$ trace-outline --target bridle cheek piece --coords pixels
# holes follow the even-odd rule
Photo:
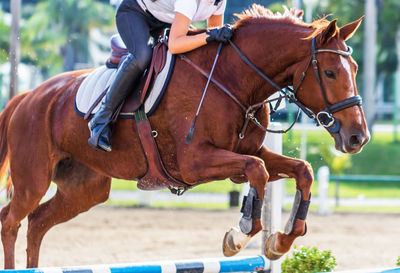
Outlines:
[[[362,105],[362,98],[358,95],[347,98],[334,104],[330,104],[327,99],[326,91],[323,87],[316,58],[316,53],[332,53],[340,55],[347,57],[350,57],[353,51],[351,47],[348,47],[346,51],[331,49],[324,48],[316,49],[316,42],[315,37],[312,39],[311,56],[312,60],[311,61],[316,78],[319,85],[326,108],[318,113],[315,118],[319,125],[324,127],[331,133],[339,133],[341,125],[339,120],[332,115],[335,113],[343,110],[357,105],[360,106]]]

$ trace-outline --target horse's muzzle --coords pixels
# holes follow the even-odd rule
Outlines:
[[[336,149],[342,152],[347,153],[354,154],[358,153],[362,150],[363,146],[367,144],[369,142],[370,138],[370,134],[368,130],[368,129],[365,131],[353,131],[349,133],[348,133],[343,130],[338,134],[335,134],[334,138],[335,140],[335,145]]]

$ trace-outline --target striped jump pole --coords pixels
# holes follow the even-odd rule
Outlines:
[[[270,262],[263,256],[256,256],[252,257],[222,258],[203,259],[157,262],[124,264],[80,266],[66,267],[51,267],[15,270],[0,270],[1,273],[201,273],[246,272],[269,272]]]

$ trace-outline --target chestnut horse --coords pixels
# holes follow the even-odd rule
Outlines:
[[[14,191],[11,201],[1,211],[2,230],[1,235],[4,252],[4,268],[14,268],[15,243],[21,220],[28,215],[27,248],[27,267],[37,267],[41,242],[46,232],[55,225],[66,221],[108,199],[112,177],[133,180],[146,174],[147,168],[146,158],[139,140],[134,119],[121,119],[116,124],[113,139],[113,151],[107,154],[92,148],[87,143],[89,133],[87,122],[74,111],[74,100],[77,89],[90,71],[77,71],[61,74],[48,80],[35,89],[12,99],[0,116],[0,163],[4,170],[9,163]],[[313,176],[311,167],[307,162],[273,153],[262,144],[266,132],[250,121],[245,137],[234,153],[245,118],[244,112],[237,102],[247,107],[263,101],[276,91],[274,87],[255,72],[253,68],[246,64],[231,45],[224,45],[212,76],[234,95],[236,102],[211,83],[198,119],[192,142],[186,145],[185,140],[207,79],[181,58],[177,58],[174,71],[164,98],[158,108],[149,119],[152,126],[158,133],[156,140],[166,168],[173,177],[190,185],[229,178],[238,183],[249,181],[251,186],[248,199],[263,200],[265,183],[285,177],[294,178],[301,198],[296,200],[288,230],[273,235],[268,239],[265,254],[274,260],[289,250],[295,238],[304,234],[306,230],[305,219]],[[360,23],[360,19],[341,28],[337,28],[336,21],[319,20],[308,25],[300,19],[302,13],[296,10],[287,11],[283,14],[274,14],[261,6],[255,5],[240,15],[235,25],[232,41],[256,67],[280,86],[299,86],[296,99],[316,114],[326,110],[328,105],[334,105],[357,96],[355,77],[357,66],[351,57],[345,41],[353,35]],[[340,123],[340,130],[331,134],[338,150],[350,153],[358,153],[370,139],[360,102],[332,113],[335,121]],[[230,230],[224,238],[224,255],[234,255],[244,247],[250,238],[262,229],[258,213],[250,206],[250,228],[245,232],[234,229]],[[184,55],[194,63],[208,72],[212,65],[218,45],[205,46]],[[262,126],[267,127],[269,119],[268,108],[264,105],[254,115]],[[44,203],[40,203],[52,180],[57,184],[57,192],[53,198]],[[313,40],[317,61],[310,66]],[[319,67],[319,83],[312,68]]]

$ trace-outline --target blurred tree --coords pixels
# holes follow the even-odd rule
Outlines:
[[[21,32],[21,38],[25,49],[26,57],[25,61],[33,63],[40,66],[42,73],[52,73],[63,65],[63,71],[74,70],[76,62],[87,63],[89,54],[88,47],[90,34],[90,30],[95,27],[110,26],[112,25],[115,12],[111,6],[94,0],[46,0],[38,3],[35,8],[32,15],[26,22]]]
[[[395,47],[396,32],[400,25],[400,0],[378,0],[378,35],[377,70],[382,73],[382,72],[393,73],[396,69],[397,64],[396,57],[396,45]],[[331,0],[327,1],[318,1],[313,13],[319,17],[326,15],[331,15],[331,19],[338,18],[339,25],[342,26],[359,18],[365,14],[364,0]],[[363,60],[363,33],[364,25],[361,24],[360,28],[352,38],[347,43],[354,48],[353,58],[355,58],[360,67],[359,78],[362,74]]]
[[[43,14],[35,11],[43,8],[38,6],[45,3],[40,3],[27,20],[23,24],[21,31],[21,49],[22,55],[20,60],[24,63],[34,65],[39,69],[44,78],[46,78],[56,73],[61,69],[63,62],[63,58],[60,48],[66,44],[66,35],[63,34],[60,26],[55,24],[50,27],[54,19],[50,16],[43,16]]]
[[[9,55],[8,53],[10,36],[10,28],[5,22],[4,18],[4,14],[0,9],[0,64],[1,64],[8,61]]]
[[[395,72],[397,68],[396,43],[396,34],[400,26],[400,0],[380,0],[380,6],[378,16],[379,29],[378,32],[378,64],[378,71],[382,72],[386,72],[387,74],[391,74]]]

